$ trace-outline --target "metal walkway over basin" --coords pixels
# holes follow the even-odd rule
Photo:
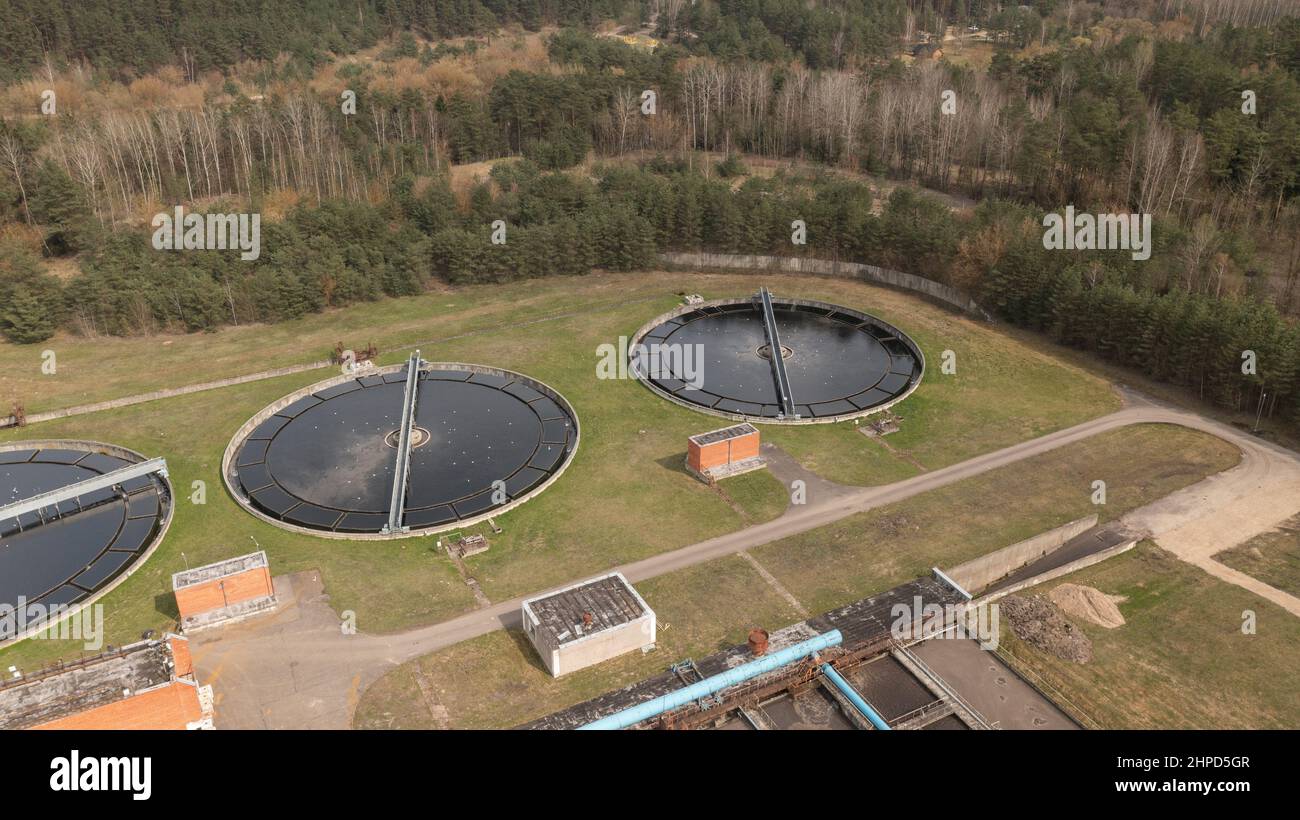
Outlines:
[[[764,325],[770,353],[770,359],[779,400],[783,415],[788,418],[796,415],[791,386],[785,364],[783,350],[777,325],[770,291],[764,286],[758,295],[762,310]]]
[[[58,506],[61,502],[75,500],[98,491],[116,487],[134,479],[158,473],[167,478],[166,459],[156,458],[105,473],[97,476],[0,507],[0,521],[19,518],[30,513],[40,513],[43,524],[45,520],[44,511],[53,508],[55,512],[52,518],[61,517]]]
[[[408,360],[402,414],[397,447],[396,465],[392,487],[388,521],[383,531],[389,534],[406,530],[403,523],[405,502],[409,475],[412,438],[418,398],[422,360],[417,349]]]

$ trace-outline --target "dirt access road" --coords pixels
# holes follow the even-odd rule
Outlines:
[[[791,509],[777,519],[616,568],[633,583],[769,543],[1003,467],[1101,433],[1134,424],[1167,423],[1204,431],[1231,442],[1244,452],[1240,465],[1128,514],[1124,523],[1182,558],[1229,582],[1248,588],[1300,616],[1300,600],[1215,562],[1209,556],[1271,528],[1300,511],[1300,455],[1198,415],[1129,395],[1126,409],[1057,432],[890,485],[810,495],[807,505]],[[213,684],[217,697],[217,724],[224,728],[347,728],[361,691],[393,666],[488,632],[519,625],[520,596],[441,623],[390,635],[344,634],[315,574],[303,573],[282,580],[284,601],[276,615],[195,636],[194,655],[201,682]]]

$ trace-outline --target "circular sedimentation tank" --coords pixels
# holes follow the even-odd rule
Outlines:
[[[628,349],[633,374],[654,391],[679,404],[714,415],[757,422],[797,424],[841,421],[879,412],[904,399],[919,385],[924,371],[924,357],[918,346],[903,331],[867,313],[825,302],[770,296],[771,316],[782,353],[779,369],[773,360],[772,334],[761,294],[752,297],[714,300],[682,307],[653,319],[637,332]],[[788,402],[782,401],[780,368],[784,370]]]
[[[228,446],[222,466],[228,489],[251,513],[282,527],[329,537],[390,538],[440,531],[478,522],[529,500],[559,477],[573,456],[579,441],[578,417],[562,395],[532,378],[513,372],[477,365],[420,362],[409,439],[409,466],[396,527],[391,527],[395,482],[399,473],[409,365],[381,367],[321,382],[282,398],[248,421]]]
[[[165,474],[154,472],[53,503],[38,510],[0,519],[0,641],[20,637],[22,621],[29,630],[44,619],[42,614],[55,607],[73,609],[98,597],[142,563],[161,540],[173,511],[171,488]],[[59,440],[0,444],[0,509],[146,461],[142,455],[124,448],[93,442]],[[19,620],[20,604],[28,613]]]

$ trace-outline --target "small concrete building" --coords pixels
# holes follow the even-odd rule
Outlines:
[[[266,552],[253,553],[173,574],[173,589],[183,630],[192,631],[208,626],[242,619],[274,608],[276,600]]]
[[[188,639],[168,633],[160,639],[145,640],[86,659],[62,664],[33,675],[0,682],[0,730],[17,729],[128,730],[213,729],[213,694],[210,686],[199,686],[194,675]]]
[[[632,651],[653,648],[656,638],[656,615],[622,574],[616,572],[580,583],[552,593],[525,601],[522,606],[522,618],[525,630],[551,674],[557,677]]]
[[[760,454],[760,435],[758,429],[748,422],[689,437],[687,468],[707,483],[764,467],[765,461]]]

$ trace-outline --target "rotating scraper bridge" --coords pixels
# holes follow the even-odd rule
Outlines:
[[[406,368],[406,376],[396,456],[396,467],[391,491],[388,521],[381,532],[386,535],[409,530],[404,523],[404,510],[408,487],[412,441],[418,395],[419,374],[422,363],[419,350],[410,356]]]

